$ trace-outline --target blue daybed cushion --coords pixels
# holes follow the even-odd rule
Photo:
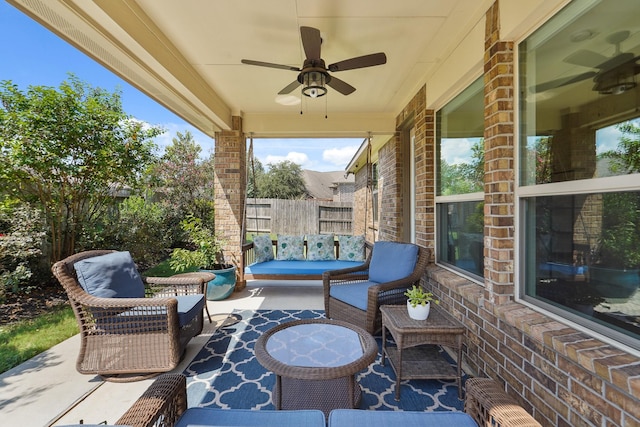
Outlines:
[[[177,427],[233,426],[287,427],[326,427],[324,413],[318,410],[279,410],[275,411],[269,410],[229,409],[201,408],[193,407],[195,408],[188,408],[181,416],[175,425]]]
[[[89,258],[76,262],[74,266],[77,276],[79,282],[85,291],[90,294],[97,297],[112,298],[142,298],[145,294],[145,288],[141,277],[129,252],[123,251]]]
[[[340,261],[292,261],[275,260],[259,263],[254,263],[245,267],[245,274],[252,274],[275,275],[320,275],[329,270],[334,270],[359,266],[363,264],[362,262]]]
[[[382,283],[390,282],[404,278],[410,275],[414,270],[417,258],[418,248],[415,244],[411,244],[394,242],[380,241],[375,243],[372,252],[369,271],[369,280],[373,282]]]

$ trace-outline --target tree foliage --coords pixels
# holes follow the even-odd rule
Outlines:
[[[610,167],[612,171],[617,174],[628,174],[640,172],[640,127],[637,122],[631,121],[626,121],[616,126],[619,131],[623,134],[620,138],[616,149],[608,151],[602,154],[602,157],[608,158],[612,160]]]
[[[292,199],[296,199],[304,197],[306,193],[305,183],[302,174],[301,166],[290,161],[284,161],[274,164],[269,164],[269,170],[263,173],[256,171],[256,186],[255,190],[256,197],[267,198]]]
[[[113,201],[114,194],[128,186],[135,187],[143,171],[153,159],[153,146],[151,139],[161,133],[161,129],[147,126],[126,115],[123,111],[119,92],[110,93],[104,89],[92,87],[70,74],[67,81],[62,82],[57,89],[44,86],[30,86],[24,92],[10,81],[0,82],[0,162],[3,166],[0,172],[0,185],[9,196],[37,206],[43,211],[48,230],[51,246],[50,261],[56,261],[74,252],[76,239],[84,226],[102,214]]]
[[[469,162],[456,164],[448,164],[443,158],[440,163],[439,180],[441,195],[445,195],[464,194],[483,191],[484,181],[484,139],[478,139],[471,148],[471,158]]]

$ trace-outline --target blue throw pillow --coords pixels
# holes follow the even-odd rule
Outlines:
[[[375,243],[373,248],[369,271],[369,280],[378,283],[384,283],[404,278],[410,275],[414,270],[417,259],[418,247],[413,244],[381,241]]]
[[[77,276],[79,282],[86,292],[96,297],[113,298],[142,298],[145,294],[145,288],[141,277],[129,252],[116,252],[104,255],[89,258],[76,262],[74,266]]]

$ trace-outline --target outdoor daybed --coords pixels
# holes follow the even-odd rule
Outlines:
[[[339,236],[336,240],[332,234],[325,235],[305,235],[292,236],[278,235],[277,239],[273,240],[267,235],[254,236],[253,241],[243,245],[242,252],[243,267],[240,280],[254,279],[267,280],[321,280],[325,271],[356,267],[363,264],[370,247],[365,241],[363,236]]]
[[[208,426],[260,426],[264,427],[297,426],[325,427],[324,413],[316,410],[284,411],[199,408],[187,408],[186,389],[186,378],[179,374],[165,374],[158,378],[148,389],[115,424],[136,427],[145,427],[160,424],[167,427],[184,427],[189,425]],[[413,426],[432,427],[445,425],[495,427],[540,427],[539,423],[500,388],[496,382],[487,378],[473,378],[466,381],[465,413],[456,412],[371,411],[342,409],[332,411],[329,416],[328,427],[346,427],[356,425],[375,425],[379,427]]]

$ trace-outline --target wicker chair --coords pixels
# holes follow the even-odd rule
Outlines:
[[[84,290],[79,282],[74,265],[80,261],[117,252],[109,250],[92,250],[76,254],[54,264],[52,271],[66,291],[80,329],[81,345],[76,364],[77,371],[84,374],[97,374],[110,381],[120,382],[141,380],[173,369],[177,366],[190,339],[201,333],[203,326],[203,308],[207,306],[204,298],[206,282],[216,277],[211,274],[197,274],[163,278],[141,278],[144,285],[144,298],[110,298],[94,296]]]
[[[378,333],[381,329],[381,316],[379,308],[381,305],[406,303],[404,292],[414,284],[419,284],[428,264],[430,257],[430,250],[420,246],[407,243],[393,243],[402,249],[417,247],[417,255],[412,272],[404,277],[386,282],[375,282],[370,279],[371,262],[376,260],[376,250],[380,243],[386,244],[391,242],[378,242],[374,245],[365,262],[362,266],[339,270],[327,271],[323,274],[323,282],[325,313],[327,318],[347,321],[360,327],[372,334]],[[335,296],[337,287],[345,287],[360,288],[361,301],[355,304],[351,304]],[[401,259],[386,259],[392,263]]]
[[[515,399],[505,393],[497,382],[489,378],[471,378],[466,381],[466,396],[464,408],[466,413],[475,419],[480,427],[494,427],[498,426],[507,427],[541,427],[541,424],[534,419]]]

